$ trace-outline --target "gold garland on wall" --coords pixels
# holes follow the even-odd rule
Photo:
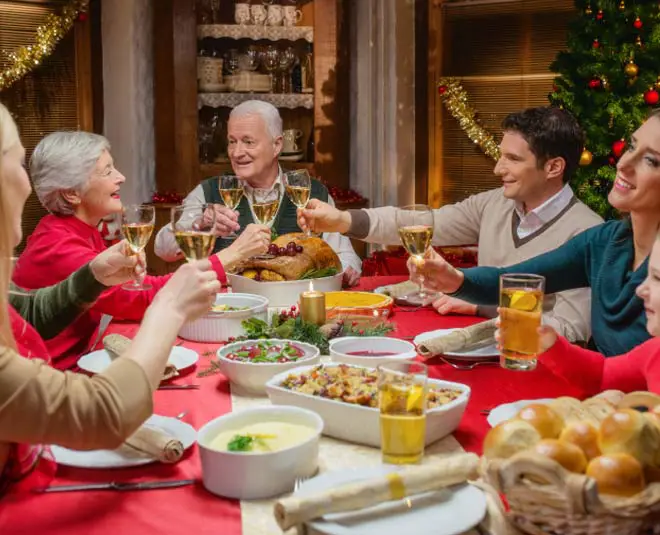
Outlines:
[[[7,89],[41,64],[43,60],[51,54],[58,43],[69,31],[77,19],[82,19],[87,9],[89,0],[71,0],[62,10],[60,15],[48,14],[45,23],[37,27],[35,40],[33,44],[20,47],[16,50],[11,52],[2,51],[2,55],[6,57],[8,65],[0,71],[0,91]]]
[[[487,155],[496,161],[500,158],[500,149],[493,136],[489,131],[479,124],[476,118],[476,110],[470,106],[467,93],[457,78],[448,77],[441,78],[438,84],[438,92],[446,108],[459,123],[460,126],[472,141]]]

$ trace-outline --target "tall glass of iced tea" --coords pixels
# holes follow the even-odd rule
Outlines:
[[[509,274],[500,276],[500,338],[501,350],[500,363],[503,368],[528,371],[536,368],[539,349],[539,338],[538,329],[541,324],[545,280],[543,276],[531,274]]]
[[[424,364],[411,362],[406,372],[394,367],[390,368],[385,365],[378,367],[379,377],[378,381],[380,416],[381,442],[382,458],[384,463],[395,464],[412,464],[420,462],[423,457],[426,427],[427,383],[428,370]]]

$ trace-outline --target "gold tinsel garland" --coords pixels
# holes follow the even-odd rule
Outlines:
[[[51,54],[58,43],[69,31],[81,12],[86,11],[89,0],[71,0],[63,9],[59,15],[51,14],[47,15],[45,23],[37,27],[35,42],[31,45],[23,46],[12,52],[1,51],[6,58],[8,65],[0,73],[0,92],[18,81],[35,68],[41,64],[42,60]]]
[[[476,110],[469,105],[468,95],[457,78],[446,77],[448,78],[441,78],[438,84],[438,92],[443,101],[444,105],[454,118],[458,121],[460,126],[474,143],[480,147],[483,152],[494,160],[498,160],[500,156],[500,152],[499,147],[495,140],[493,135],[480,125],[476,119]]]

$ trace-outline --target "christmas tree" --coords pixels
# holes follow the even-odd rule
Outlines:
[[[658,0],[576,0],[575,4],[579,12],[569,27],[567,37],[567,51],[561,51],[549,69],[559,75],[555,80],[553,90],[549,95],[549,102],[573,112],[585,132],[586,140],[579,168],[571,184],[578,196],[593,209],[606,218],[616,217],[616,213],[608,204],[607,197],[616,173],[616,163],[626,148],[626,141],[648,116],[650,111],[660,100],[660,12]]]

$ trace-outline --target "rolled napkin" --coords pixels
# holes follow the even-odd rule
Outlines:
[[[111,334],[104,337],[103,342],[104,348],[109,354],[111,359],[114,360],[122,356],[130,346],[132,340],[120,334]],[[166,381],[178,376],[179,374],[176,367],[172,364],[168,363],[165,367],[161,381]]]
[[[418,345],[417,349],[419,354],[426,359],[449,352],[458,351],[462,350],[469,346],[494,339],[494,335],[496,328],[496,318],[473,325],[469,327],[455,330],[450,333],[430,339]]]
[[[403,282],[391,285],[387,285],[383,287],[383,293],[390,296],[394,298],[400,298],[415,292],[419,290],[419,286],[411,281],[409,280]]]
[[[353,511],[366,508],[384,502],[403,499],[404,497],[435,490],[474,479],[478,476],[479,457],[471,452],[452,456],[432,463],[404,468],[400,471],[341,486],[325,491],[302,496],[292,496],[276,501],[274,508],[275,519],[283,532],[294,526],[328,514]]]
[[[181,459],[184,452],[184,448],[181,441],[157,430],[146,426],[142,426],[132,435],[126,440],[122,447],[132,451],[147,455],[164,463],[174,463]]]

